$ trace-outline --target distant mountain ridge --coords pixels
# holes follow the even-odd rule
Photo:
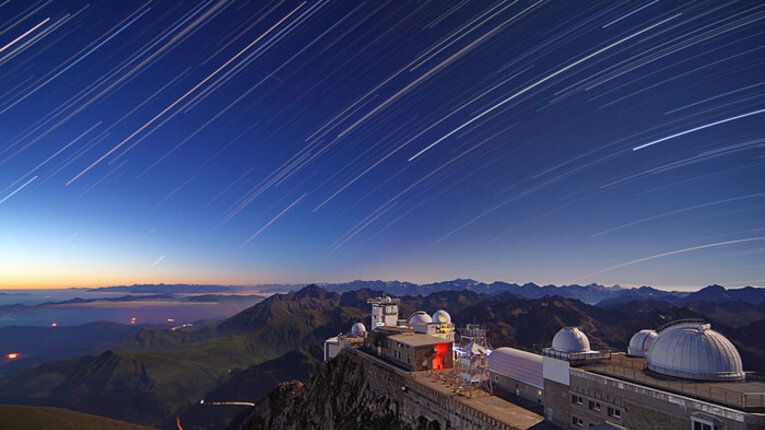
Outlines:
[[[212,284],[136,284],[128,286],[115,286],[92,288],[85,289],[85,291],[92,292],[118,292],[141,293],[156,293],[160,294],[175,293],[199,294],[206,293],[231,293],[239,291],[242,287],[218,285]]]
[[[421,284],[404,281],[358,280],[342,283],[314,283],[327,291],[340,293],[365,289],[380,291],[397,296],[426,296],[435,292],[450,291],[470,291],[491,295],[510,293],[522,298],[535,299],[551,296],[559,296],[603,307],[634,301],[660,301],[673,304],[681,304],[698,302],[721,303],[739,301],[755,304],[765,303],[765,288],[753,287],[734,288],[728,289],[719,285],[711,285],[694,292],[661,290],[650,286],[643,286],[636,288],[626,288],[618,285],[606,286],[594,283],[586,285],[540,285],[533,283],[518,284],[499,281],[488,283],[471,279],[457,279],[453,280]],[[298,291],[309,284],[265,284],[254,286],[233,286],[211,285],[159,284],[96,288],[88,291],[112,292],[169,294],[174,293],[200,293],[205,292],[232,293],[255,289],[263,293]]]
[[[492,295],[507,293],[526,299],[537,299],[549,296],[559,296],[603,307],[634,301],[660,301],[672,304],[685,304],[698,302],[723,303],[738,301],[754,304],[765,303],[765,288],[747,287],[736,289],[727,289],[719,285],[711,285],[695,292],[667,291],[647,286],[636,288],[626,288],[616,285],[610,287],[597,284],[579,285],[575,284],[562,286],[550,285],[539,286],[533,283],[520,284],[500,281],[488,283],[467,279],[457,279],[450,281],[446,281],[427,284],[418,284],[396,281],[355,281],[337,284],[317,284],[329,291],[343,292],[366,288],[383,291],[389,294],[399,296],[410,296],[425,295],[445,291],[470,291]]]

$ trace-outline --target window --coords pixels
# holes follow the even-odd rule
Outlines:
[[[572,397],[572,403],[575,404],[579,404],[579,405],[583,404],[583,398],[580,396],[573,394]]]
[[[600,403],[590,400],[589,403],[589,409],[596,411],[600,411],[601,407]]]
[[[714,422],[695,417],[692,417],[692,430],[718,430]]]
[[[495,375],[495,382],[498,382],[499,380],[499,379],[498,375]]]
[[[582,419],[575,416],[572,416],[572,425],[576,426],[577,427],[583,427],[584,423]]]
[[[613,418],[620,419],[621,419],[621,410],[617,408],[611,407],[609,406],[607,409],[608,416]]]

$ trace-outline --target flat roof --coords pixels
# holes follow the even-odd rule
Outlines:
[[[432,345],[451,342],[441,338],[429,335],[423,334],[411,333],[413,334],[404,334],[389,336],[389,339],[414,347]]]
[[[455,387],[451,383],[453,377],[440,378],[428,371],[409,372],[414,380],[455,400],[471,407],[490,416],[514,429],[525,430],[560,430],[556,425],[544,420],[543,416],[501,398],[479,390],[474,398],[467,398],[454,392]]]
[[[757,412],[765,410],[765,381],[750,380],[735,382],[715,382],[699,381],[662,375],[651,371],[647,369],[644,357],[630,357],[623,354],[612,354],[611,359],[592,363],[587,363],[576,368],[592,373],[600,374],[654,388],[672,392],[694,398],[745,411]]]

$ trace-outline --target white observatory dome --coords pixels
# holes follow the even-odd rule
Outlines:
[[[654,343],[658,336],[655,330],[643,329],[634,334],[630,340],[628,348],[628,355],[640,357],[645,357],[652,344]]]
[[[433,322],[432,318],[424,311],[416,311],[409,317],[408,325],[412,327],[419,324],[428,324]]]
[[[444,310],[438,310],[433,314],[432,318],[433,322],[441,324],[446,324],[451,323],[451,318],[449,313]]]
[[[729,381],[740,380],[745,377],[741,358],[735,346],[723,335],[711,329],[710,324],[697,324],[693,326],[683,325],[664,329],[647,352],[646,364],[650,370],[661,374],[683,378],[711,381]]]
[[[585,352],[590,351],[590,344],[586,335],[578,327],[564,327],[555,334],[552,344],[552,349],[559,352],[571,353],[578,352]]]
[[[352,326],[351,331],[351,335],[354,337],[363,337],[366,333],[366,329],[363,323],[359,322],[357,322]]]

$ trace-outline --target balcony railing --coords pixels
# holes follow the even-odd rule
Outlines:
[[[740,410],[753,411],[765,411],[765,391],[759,388],[754,392],[747,392],[742,389],[735,389],[729,388],[729,384],[739,384],[763,380],[763,376],[752,372],[746,372],[746,382],[699,382],[665,377],[661,376],[655,377],[648,372],[644,364],[625,361],[614,363],[605,361],[586,365],[587,371],[638,383],[642,385],[658,388],[695,398],[733,407]]]

